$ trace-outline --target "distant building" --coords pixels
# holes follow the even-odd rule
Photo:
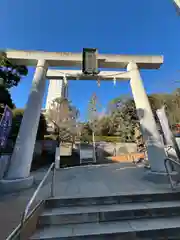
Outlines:
[[[54,80],[49,80],[49,84],[47,96],[45,108],[40,111],[44,114],[44,115],[46,119],[48,127],[48,132],[54,132],[55,127],[53,123],[48,120],[47,115],[48,109],[50,109],[52,105],[52,103],[55,99],[63,97],[68,97],[68,86],[65,86],[64,81],[59,79],[59,80],[52,79]]]
[[[45,107],[46,111],[50,108],[51,104],[54,99],[59,98],[63,96],[64,89],[63,84],[63,80],[49,80],[49,84],[47,96],[46,103]]]

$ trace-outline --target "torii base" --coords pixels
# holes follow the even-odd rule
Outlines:
[[[27,189],[31,187],[32,187],[32,186],[34,182],[34,177],[32,176],[27,177],[29,178],[11,179],[13,180],[5,179],[0,180],[0,191],[4,193],[9,193],[18,192],[22,190]]]
[[[146,170],[144,176],[144,180],[146,180],[155,184],[164,184],[165,187],[167,187],[167,184],[171,183],[169,182],[169,178],[166,172],[157,172],[149,170]],[[172,176],[173,181],[177,181],[178,178],[179,180],[179,173],[175,171],[171,172],[170,171],[171,178]]]

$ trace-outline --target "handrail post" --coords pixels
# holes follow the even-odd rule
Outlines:
[[[55,183],[55,170],[56,172],[55,164],[52,170],[53,171],[52,176],[51,189],[51,197],[54,197],[55,193],[55,185],[54,187]]]
[[[166,158],[164,161],[165,168],[167,173],[168,177],[171,187],[172,191],[174,189],[174,185],[173,185],[171,176],[168,169],[167,162],[168,161],[170,161],[170,159]]]
[[[170,182],[172,190],[174,189],[174,186],[171,175],[169,172],[169,170],[167,165],[167,161],[171,162],[179,166],[180,168],[180,163],[176,161],[175,160],[170,158],[166,158],[164,161],[165,168]]]

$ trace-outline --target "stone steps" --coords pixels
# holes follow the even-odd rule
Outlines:
[[[37,229],[36,233],[32,236],[31,240],[42,239],[52,239],[50,240],[64,239],[126,239],[180,239],[180,192],[175,192],[169,193],[166,192],[162,193],[145,194],[110,196],[98,197],[61,199],[57,198],[48,199],[45,204],[45,208],[43,212],[39,217]]]
[[[107,205],[127,203],[134,203],[153,202],[176,201],[180,201],[180,192],[159,192],[157,193],[147,193],[141,194],[143,193],[131,194],[124,194],[112,196],[89,197],[81,198],[82,197],[62,198],[56,197],[48,199],[46,202],[46,209],[49,208],[57,208],[62,207],[77,206],[75,207],[81,206],[102,205]]]
[[[180,239],[180,217],[171,217],[173,218],[142,219],[130,220],[109,222],[97,223],[71,224],[62,226],[48,226],[40,228],[34,235],[30,240],[45,239],[49,240],[72,239],[74,240],[79,239],[87,239],[87,240],[91,239],[95,240],[112,239],[110,240],[119,239],[128,239],[126,240],[137,239]]]
[[[163,202],[138,203],[118,204],[110,205],[106,205],[78,207],[68,207],[49,209],[45,210],[39,218],[39,225],[58,225],[78,223],[103,222],[110,221],[127,220],[143,218],[167,217],[176,216],[180,216],[180,201],[176,201],[172,202]]]

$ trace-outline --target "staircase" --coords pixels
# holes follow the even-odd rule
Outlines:
[[[145,194],[112,196],[85,198],[71,198],[67,199],[53,198],[46,200],[43,210],[38,219],[38,223],[34,235],[29,239],[34,240],[42,239],[51,240],[68,239],[66,240],[75,239],[100,240],[108,239],[115,240],[120,239],[124,240],[143,239],[147,240],[154,239],[172,239],[170,240],[180,239],[180,192],[174,192],[170,193],[163,193]]]

